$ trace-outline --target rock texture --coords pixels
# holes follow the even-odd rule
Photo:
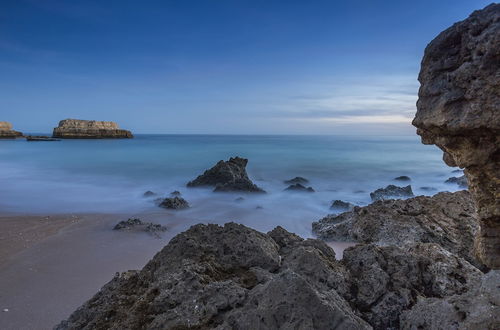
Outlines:
[[[343,211],[348,211],[352,210],[355,206],[354,204],[340,200],[334,200],[329,208],[336,211],[340,211],[345,212]]]
[[[285,180],[284,183],[290,185],[296,184],[300,184],[304,185],[310,182],[306,178],[300,177],[296,177],[294,178],[289,180]]]
[[[444,182],[447,183],[452,183],[456,184],[461,188],[467,189],[468,185],[467,179],[464,174],[463,176],[457,177],[451,177]]]
[[[156,237],[160,237],[160,233],[167,231],[167,227],[149,222],[144,222],[139,219],[135,218],[130,218],[127,220],[121,221],[112,229],[115,230],[142,231],[146,232]]]
[[[376,190],[370,194],[372,201],[383,200],[395,198],[405,198],[414,196],[412,189],[410,185],[403,187],[393,185],[389,185],[385,188],[381,188]]]
[[[311,187],[306,187],[299,183],[295,183],[297,184],[293,184],[286,188],[285,191],[303,192],[315,192],[313,188]]]
[[[8,122],[2,121],[0,121],[0,138],[14,138],[21,137],[24,135],[20,132],[16,131],[12,129],[12,124]]]
[[[230,223],[222,227],[215,225],[197,225],[177,236],[140,271],[130,271],[118,275],[106,285],[90,300],[72,314],[67,321],[63,321],[55,329],[259,329],[371,329],[369,325],[358,316],[339,292],[347,292],[346,271],[334,258],[334,252],[325,243],[315,240],[304,240],[279,228],[266,235],[240,225]]]
[[[167,198],[163,199],[159,204],[159,206],[163,208],[170,209],[179,210],[189,208],[189,204],[186,200],[181,197],[175,196],[176,197]]]
[[[343,261],[336,260],[334,251],[322,241],[314,239],[305,240],[278,227],[266,235],[233,222],[222,226],[214,225],[197,225],[178,235],[140,271],[131,271],[119,274],[66,320],[59,324],[56,329],[317,329],[400,329],[403,314],[405,326],[416,329],[426,315],[418,317],[420,301],[429,299],[434,302],[454,301],[455,296],[469,296],[477,283],[489,282],[483,273],[466,261],[434,243],[417,243],[404,247],[363,244],[346,249]],[[478,298],[473,310],[485,310],[493,305],[488,298]],[[444,315],[442,319],[429,319],[428,329],[434,329],[445,318],[452,318],[456,311],[450,311],[450,315]],[[493,314],[492,320],[500,320],[500,314]]]
[[[421,84],[416,114],[413,123],[424,144],[435,144],[444,151],[444,160],[448,165],[463,168],[469,182],[469,188],[475,200],[480,227],[476,241],[476,252],[487,265],[494,268],[500,268],[500,87],[500,4],[491,4],[483,9],[472,13],[468,18],[455,24],[440,34],[427,46],[421,65],[419,80]]]
[[[89,139],[112,138],[133,138],[131,131],[120,129],[116,123],[107,121],[82,120],[72,119],[60,120],[58,127],[54,128],[52,137],[72,139]]]
[[[319,238],[330,241],[351,241],[363,243],[375,243],[381,245],[407,246],[416,242],[435,243],[440,245],[447,250],[462,257],[478,267],[482,267],[481,263],[476,259],[472,251],[473,239],[478,229],[477,223],[473,217],[474,207],[470,194],[465,190],[453,193],[445,192],[437,194],[431,197],[421,196],[405,200],[388,200],[375,202],[365,207],[355,207],[352,211],[343,213],[337,216],[330,215],[312,224],[313,231]]]
[[[233,157],[226,161],[220,161],[213,167],[197,177],[197,178],[187,184],[188,187],[193,187],[208,186],[215,187],[213,191],[220,192],[229,192],[233,191],[246,192],[254,192],[263,193],[265,191],[256,185],[250,180],[246,171],[246,166],[249,160],[239,157]]]

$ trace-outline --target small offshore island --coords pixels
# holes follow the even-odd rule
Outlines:
[[[53,133],[53,138],[76,139],[93,139],[116,138],[133,138],[132,134],[129,130],[120,129],[117,123],[109,121],[81,120],[75,119],[66,119],[60,121],[58,127],[54,128]]]

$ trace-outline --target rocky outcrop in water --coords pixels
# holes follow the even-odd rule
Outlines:
[[[370,329],[399,329],[401,315],[406,315],[404,321],[408,328],[416,327],[422,320],[417,317],[421,299],[441,302],[454,300],[457,295],[465,296],[479,282],[491,282],[484,274],[459,256],[454,255],[439,245],[431,243],[417,243],[403,247],[363,244],[347,249],[342,260],[336,260],[334,251],[322,241],[314,239],[305,240],[278,227],[265,235],[234,222],[222,226],[214,225],[197,225],[178,235],[140,271],[130,271],[118,275],[65,321],[59,324],[55,329],[188,329]],[[423,329],[435,329],[441,320],[453,316],[443,315],[442,319],[430,319]],[[477,310],[495,307],[490,300],[478,300]],[[500,321],[500,314],[492,315],[492,320]]]
[[[58,127],[54,128],[53,133],[53,137],[71,139],[90,139],[113,138],[133,138],[132,132],[120,128],[116,123],[108,121],[81,120],[73,119],[66,119],[60,121]]]
[[[300,184],[304,185],[310,182],[306,178],[300,177],[296,177],[294,178],[289,180],[285,180],[284,183],[290,185],[296,184]]]
[[[176,197],[166,198],[160,201],[159,206],[163,208],[170,209],[179,210],[189,208],[189,204],[186,200],[181,197],[175,196]]]
[[[149,222],[144,222],[139,219],[135,218],[130,218],[127,220],[121,221],[114,226],[113,230],[117,230],[124,231],[122,230],[131,231],[142,231],[150,234],[156,237],[159,237],[161,233],[166,231],[167,227]]]
[[[313,188],[311,187],[306,187],[303,185],[299,183],[295,183],[297,184],[293,184],[286,188],[285,191],[300,192],[315,192]]]
[[[482,10],[476,11],[463,21],[455,24],[440,34],[427,46],[421,65],[419,80],[421,84],[416,114],[413,123],[424,144],[434,144],[443,150],[445,162],[450,166],[457,166],[464,168],[469,184],[469,188],[475,200],[480,227],[476,241],[476,251],[482,260],[491,267],[500,269],[500,86],[500,4],[491,4]]]
[[[411,178],[407,176],[399,176],[395,178],[394,179],[394,180],[399,181],[411,181]]]
[[[0,138],[14,138],[21,137],[24,135],[20,132],[16,131],[12,129],[12,124],[8,122],[2,121],[0,121]]]
[[[388,199],[397,198],[405,198],[414,196],[412,189],[410,185],[403,187],[393,185],[389,185],[385,188],[381,188],[376,190],[370,194],[372,201],[384,200]]]
[[[329,208],[336,211],[343,212],[352,210],[355,206],[354,204],[340,200],[334,200]]]
[[[467,189],[468,185],[467,179],[464,174],[463,176],[457,177],[451,177],[444,182],[447,183],[451,183],[456,184],[461,188]]]
[[[188,187],[201,187],[205,186],[214,187],[214,192],[230,192],[234,191],[245,192],[252,192],[263,193],[265,191],[256,185],[250,180],[246,171],[246,166],[249,160],[238,157],[233,157],[226,161],[221,160],[213,167],[202,174],[192,181],[187,184]]]
[[[438,244],[447,250],[462,257],[478,267],[482,267],[481,263],[477,260],[472,252],[473,240],[478,228],[477,224],[473,216],[474,212],[474,206],[470,195],[466,190],[453,193],[445,192],[437,194],[431,197],[421,196],[405,200],[387,200],[375,202],[365,207],[355,207],[352,211],[343,213],[337,216],[330,215],[312,224],[313,233],[322,239],[329,241],[351,241],[363,243],[374,243],[381,245],[407,246],[417,242]]]

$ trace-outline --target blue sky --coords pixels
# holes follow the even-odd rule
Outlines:
[[[407,1],[348,1],[198,0],[158,1],[0,0],[0,120],[11,121],[18,130],[49,133],[61,118],[112,120],[137,133],[282,134],[412,134],[415,129],[409,124],[414,114],[418,88],[417,75],[424,48],[439,32],[490,2],[481,0]]]

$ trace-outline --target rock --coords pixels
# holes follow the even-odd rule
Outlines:
[[[260,210],[258,209],[263,209],[263,207],[259,205],[254,208],[257,209]]]
[[[397,176],[399,177],[394,178],[394,180],[401,181],[411,181],[411,178],[407,176]]]
[[[335,200],[334,202],[333,200],[331,207],[329,208],[338,211],[348,211],[352,210],[355,206],[354,204],[347,202],[346,202],[339,200]]]
[[[439,244],[447,250],[462,257],[478,267],[482,267],[481,263],[477,260],[471,250],[473,243],[473,238],[478,229],[474,216],[474,206],[470,195],[466,190],[453,193],[445,192],[439,193],[431,197],[421,196],[405,200],[395,200],[377,201],[365,207],[356,207],[351,211],[336,216],[330,215],[312,224],[313,233],[322,239],[329,241],[353,241],[363,243],[374,243],[380,245],[406,246],[418,242]]]
[[[309,183],[309,180],[305,179],[307,178],[300,177],[296,177],[294,178],[289,180],[285,180],[284,183],[290,185],[297,184],[301,184],[303,185]]]
[[[147,191],[142,195],[145,197],[152,197],[157,195],[157,194],[151,191]]]
[[[12,124],[8,122],[2,121],[0,121],[0,138],[14,138],[21,137],[24,135],[20,132],[16,131],[12,129]]]
[[[239,197],[234,200],[234,201],[238,203],[243,202],[245,199],[243,197]]]
[[[278,227],[267,235],[237,224],[230,223],[221,227],[217,225],[197,225],[178,235],[140,271],[131,271],[117,275],[92,298],[70,316],[68,320],[61,322],[55,329],[134,329],[138,328],[151,329],[303,329],[371,329],[370,325],[361,319],[339,292],[347,292],[348,288],[346,281],[348,275],[343,266],[335,260],[333,250],[319,240],[304,240]]]
[[[301,184],[297,183],[298,184],[293,184],[286,188],[285,191],[289,191],[304,192],[315,192],[313,188],[311,187],[307,187],[307,188]]]
[[[62,141],[59,139],[54,138],[47,136],[35,136],[29,135],[25,137],[27,142],[36,142],[45,141],[49,142],[58,141]]]
[[[180,192],[176,190],[177,191],[173,191],[169,194],[172,196],[181,196],[181,192]]]
[[[219,161],[216,165],[199,176],[195,180],[188,182],[187,187],[213,186],[215,192],[228,192],[233,191],[254,192],[263,193],[265,191],[253,183],[249,178],[246,171],[246,166],[249,160],[239,157],[233,157],[226,161]]]
[[[437,189],[433,187],[424,186],[419,188],[422,190],[427,191],[437,191]]]
[[[58,127],[54,128],[53,133],[53,137],[57,138],[78,139],[90,139],[113,138],[133,138],[131,131],[120,129],[116,123],[107,121],[82,120],[72,119],[60,120]]]
[[[465,190],[468,186],[467,178],[466,178],[465,175],[458,177],[451,177],[444,182],[447,183],[452,183],[456,184],[461,188],[465,188]]]
[[[342,262],[346,267],[351,277],[350,290],[352,294],[351,305],[362,312],[363,318],[376,329],[400,329],[399,317],[403,311],[410,309],[416,302],[417,296],[432,297],[443,297],[466,292],[473,283],[478,281],[482,275],[480,271],[463,259],[453,255],[437,244],[427,243],[419,243],[405,249],[394,246],[356,245],[345,250]]]
[[[154,236],[159,237],[161,232],[165,232],[167,229],[167,227],[149,222],[144,222],[139,219],[135,218],[130,218],[125,221],[121,221],[116,225],[114,226],[113,230],[126,230],[143,231],[148,233]]]
[[[500,290],[498,285],[500,282],[500,271],[491,271],[483,276],[471,289],[464,293],[451,296],[444,299],[419,297],[418,301],[413,308],[401,314],[401,328],[414,330],[421,329],[486,329],[500,329]]]
[[[500,61],[498,60],[500,52],[500,4],[493,3],[481,10],[473,12],[468,18],[455,24],[441,33],[427,46],[421,65],[419,80],[421,84],[416,114],[413,123],[424,144],[434,144],[443,150],[446,164],[463,168],[469,183],[469,187],[476,204],[480,227],[475,245],[476,252],[487,265],[493,268],[500,268],[500,150]]]
[[[400,197],[401,198],[410,197],[414,196],[412,189],[410,185],[404,187],[400,187],[393,185],[389,185],[385,188],[381,188],[376,190],[370,194],[372,201],[383,200]]]
[[[190,207],[188,202],[184,199],[176,196],[176,197],[167,198],[163,199],[159,205],[160,207],[168,209],[172,209],[176,210],[185,209]]]
[[[453,170],[452,173],[463,173],[463,170],[457,169],[455,170]]]

